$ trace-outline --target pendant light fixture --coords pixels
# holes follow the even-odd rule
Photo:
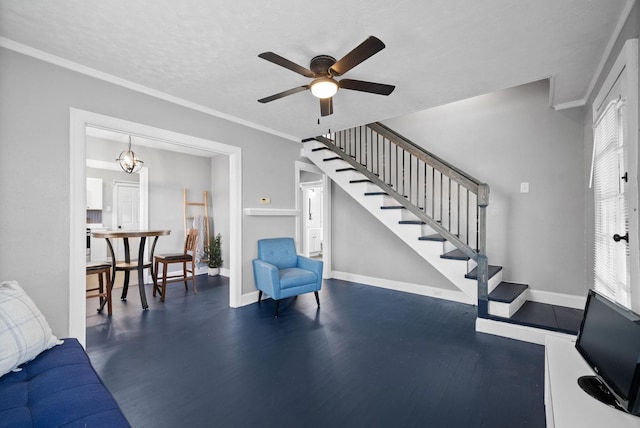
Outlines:
[[[116,160],[119,164],[123,171],[130,174],[137,172],[142,168],[144,162],[138,158],[135,153],[131,149],[131,136],[129,136],[129,143],[128,150],[122,151],[119,156]]]

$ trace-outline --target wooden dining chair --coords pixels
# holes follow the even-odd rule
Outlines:
[[[197,229],[189,229],[188,233],[185,239],[184,249],[183,253],[161,254],[154,256],[154,267],[155,277],[153,280],[153,296],[156,296],[156,292],[160,292],[161,302],[165,301],[167,283],[178,282],[184,282],[185,290],[188,290],[188,280],[192,281],[194,291],[197,295],[197,290],[195,274],[196,266],[196,252],[197,240],[199,232]],[[178,273],[169,275],[168,271],[170,264],[182,264],[182,273]],[[162,264],[162,277],[160,278],[159,264]]]
[[[108,315],[112,315],[112,294],[111,271],[111,263],[88,263],[86,266],[86,275],[98,275],[98,287],[87,288],[87,298],[100,297],[100,305],[97,311],[101,312],[106,302],[108,310]],[[106,279],[107,280],[103,280],[103,274]],[[96,291],[99,293],[92,293]]]

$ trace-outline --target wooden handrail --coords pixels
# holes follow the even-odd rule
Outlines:
[[[378,122],[342,131],[327,136],[319,136],[312,139],[320,142],[355,169],[428,226],[477,263],[478,281],[478,316],[488,317],[488,260],[486,254],[486,208],[489,203],[490,188],[487,184],[443,160]],[[429,193],[427,193],[427,166],[433,175],[429,183]],[[464,205],[465,212],[461,213],[461,194],[466,198]],[[427,200],[431,206],[431,216],[427,209]],[[475,201],[469,199],[470,194],[474,195]],[[443,183],[447,183],[447,188],[443,188]]]

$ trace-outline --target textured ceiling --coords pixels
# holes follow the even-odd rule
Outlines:
[[[553,77],[551,101],[554,105],[583,100],[619,22],[633,0],[538,0],[525,2],[509,0],[395,0],[326,0],[321,3],[297,0],[250,1],[238,0],[108,0],[1,0],[0,5],[0,37],[118,77],[297,139],[397,116],[548,77]],[[334,98],[334,115],[319,119],[319,101],[306,91],[264,105],[256,100],[307,83],[311,80],[257,57],[262,51],[272,51],[307,68],[313,55],[325,54],[340,58],[370,35],[378,36],[387,47],[342,77],[397,85],[395,91],[388,97],[341,89]]]

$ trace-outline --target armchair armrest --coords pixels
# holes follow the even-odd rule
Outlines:
[[[257,288],[276,300],[280,298],[280,281],[278,268],[276,266],[259,259],[253,259],[253,267],[255,284]]]
[[[302,256],[298,255],[297,266],[302,269],[308,270],[313,272],[317,275],[318,279],[317,287],[318,291],[321,287],[322,281],[323,265],[323,261],[317,260]]]

